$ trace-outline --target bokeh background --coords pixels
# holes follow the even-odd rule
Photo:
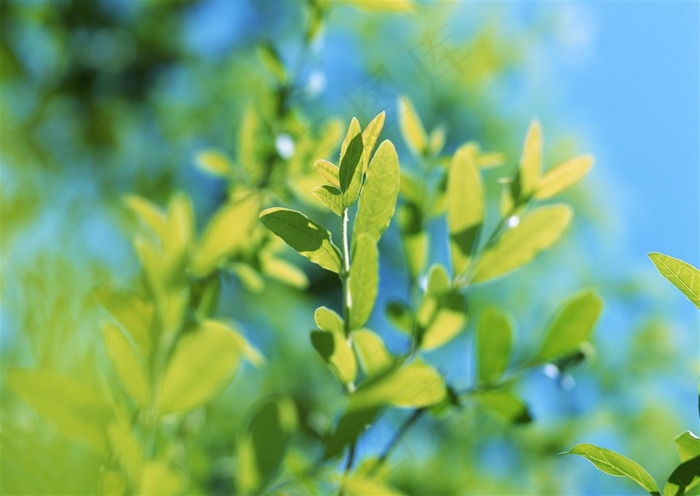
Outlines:
[[[597,156],[593,174],[566,196],[578,212],[573,230],[557,248],[513,276],[480,288],[469,304],[475,312],[494,301],[517,317],[519,349],[532,349],[536,333],[566,294],[594,286],[607,305],[595,335],[596,359],[574,370],[565,382],[538,372],[521,384],[536,421],[526,426],[511,426],[474,411],[420,424],[396,452],[391,482],[410,493],[516,494],[634,494],[635,486],[598,474],[586,461],[555,455],[580,441],[611,447],[638,460],[661,482],[675,465],[674,436],[687,428],[697,431],[698,311],[657,274],[645,254],[656,250],[700,266],[700,5],[696,2],[421,2],[412,13],[368,10],[338,1],[310,47],[303,46],[308,4],[290,1],[3,0],[0,4],[2,295],[0,302],[0,349],[3,377],[10,367],[48,365],[78,375],[105,361],[98,335],[100,312],[90,298],[90,289],[99,284],[131,285],[140,270],[128,239],[135,223],[120,199],[134,192],[162,204],[177,189],[192,195],[199,227],[225,197],[225,185],[194,167],[197,152],[214,147],[235,157],[244,109],[263,107],[276,82],[260,56],[260,46],[273,46],[299,85],[290,102],[313,133],[331,116],[345,122],[356,115],[363,124],[382,109],[389,114],[383,135],[396,143],[404,167],[413,167],[395,121],[397,95],[409,95],[427,127],[445,126],[449,153],[471,138],[507,157],[506,171],[516,166],[527,125],[535,117],[542,121],[548,165],[587,151]],[[331,282],[304,264],[312,283],[305,293],[270,282],[260,294],[248,291],[236,277],[227,280],[217,313],[235,318],[270,361],[265,370],[246,369],[203,416],[191,464],[193,493],[226,493],[231,487],[229,471],[235,437],[248,407],[265,393],[287,391],[304,407],[310,430],[328,423],[339,395],[307,341],[313,307],[340,302]],[[55,433],[2,386],[2,494],[84,493],[99,462]],[[458,385],[469,385],[471,328],[448,348],[429,357]],[[396,411],[368,433],[359,450],[367,454],[386,444],[404,413]],[[402,265],[383,256],[382,301],[403,296]],[[403,345],[378,306],[370,323],[396,350]],[[396,249],[394,226],[380,246],[384,255]],[[447,248],[438,246],[431,259],[444,260]],[[437,239],[445,230],[438,222],[432,230]],[[303,458],[306,440],[302,439],[295,450]]]

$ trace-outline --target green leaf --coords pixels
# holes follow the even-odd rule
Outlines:
[[[444,125],[441,125],[435,128],[434,128],[430,135],[428,147],[429,151],[431,155],[436,156],[442,151],[446,140],[447,131]]]
[[[349,277],[349,289],[351,297],[351,305],[349,309],[349,317],[350,329],[357,329],[363,326],[369,318],[373,309],[378,291],[379,277],[379,256],[376,242],[368,234],[361,234],[355,241]]]
[[[376,377],[391,368],[394,363],[394,359],[388,351],[382,339],[375,333],[367,329],[360,329],[352,332],[350,338],[365,376],[369,378]]]
[[[382,482],[369,477],[357,475],[351,475],[343,478],[341,485],[344,489],[343,493],[349,496],[400,496],[404,494],[386,485]]]
[[[700,484],[700,454],[683,462],[676,468],[668,478],[663,492],[663,496],[681,496],[688,493],[689,490]]]
[[[342,217],[344,208],[343,195],[341,191],[333,186],[323,185],[316,188],[311,193],[316,197],[334,213],[340,217]]]
[[[429,242],[427,234],[423,229],[421,213],[419,207],[411,203],[405,203],[400,205],[397,213],[397,218],[402,237],[406,259],[409,270],[410,276],[415,279],[420,275],[427,261]]]
[[[116,291],[106,287],[99,287],[93,293],[98,301],[119,323],[129,334],[138,347],[142,357],[149,357],[151,353],[152,340],[150,331],[154,317],[154,307],[152,302],[147,300],[137,293]]]
[[[185,193],[176,193],[171,199],[168,205],[168,210],[166,222],[166,230],[162,239],[162,251],[169,265],[178,270],[184,269],[185,260],[192,242],[194,235],[194,218],[190,199]]]
[[[304,289],[308,287],[309,282],[305,273],[295,265],[292,264],[283,259],[274,256],[268,252],[261,253],[261,269],[266,275],[290,286],[300,289]]]
[[[410,335],[412,333],[414,324],[415,317],[409,305],[405,303],[396,301],[392,301],[387,304],[385,311],[386,316],[392,325],[401,331]]]
[[[289,443],[297,425],[297,414],[295,405],[290,399],[283,397],[266,401],[257,407],[246,428],[240,437],[237,452],[237,476],[238,494],[250,494],[257,493],[276,477],[280,470]]]
[[[348,385],[355,380],[357,373],[357,363],[349,342],[345,336],[343,319],[327,307],[319,307],[315,313],[315,322],[322,331],[311,331],[311,343],[342,384]]]
[[[676,448],[681,461],[685,461],[700,456],[700,439],[690,431],[686,431],[675,437]]]
[[[543,152],[541,127],[537,120],[533,120],[530,125],[527,133],[524,146],[519,169],[513,184],[513,197],[521,201],[528,198],[534,193],[540,178],[542,166],[542,156]]]
[[[610,475],[629,478],[635,482],[652,495],[659,495],[659,489],[655,482],[648,472],[638,464],[632,460],[614,451],[589,444],[578,444],[568,451],[561,454],[572,454],[584,456],[587,459],[597,468],[603,472]]]
[[[420,343],[420,348],[427,351],[441,346],[452,340],[464,327],[467,320],[464,310],[464,297],[452,288],[449,277],[445,268],[438,264],[434,264],[429,271],[427,290],[417,314],[420,333],[419,339]]]
[[[488,307],[483,312],[477,324],[476,333],[477,377],[480,382],[488,383],[498,380],[507,369],[509,364],[512,340],[512,324],[509,317],[494,307]]]
[[[108,436],[110,445],[113,453],[128,476],[129,480],[139,481],[143,462],[143,451],[129,423],[124,419],[117,419],[108,426]]]
[[[563,205],[554,205],[539,208],[524,216],[517,226],[504,232],[496,243],[491,247],[485,250],[475,267],[471,282],[476,283],[481,283],[501,276],[529,262],[542,251],[552,246],[561,236],[569,225],[573,215],[571,208]]]
[[[387,140],[381,143],[367,171],[366,178],[360,196],[358,210],[354,223],[353,240],[357,238],[362,234],[368,234],[376,243],[389,225],[394,213],[399,190],[399,166],[398,157],[392,143]]]
[[[283,208],[269,208],[260,213],[260,218],[265,226],[298,252],[313,262],[330,271],[340,274],[341,268],[341,255],[339,250],[332,242],[330,233],[321,226],[315,223],[303,214],[297,211]]]
[[[566,301],[560,308],[556,317],[545,332],[545,338],[535,358],[538,363],[546,362],[567,356],[578,351],[583,343],[588,341],[604,305],[601,299],[596,293],[588,291],[573,297]]]
[[[34,370],[24,369],[15,369],[8,372],[7,383],[12,390],[35,410],[57,427],[58,431],[71,438],[86,444],[100,453],[105,454],[109,453],[106,435],[107,426],[113,417],[112,408],[97,390],[80,381],[53,371],[41,369]]]
[[[587,175],[593,166],[594,158],[590,155],[582,155],[569,160],[555,167],[543,175],[537,186],[535,194],[535,199],[545,199],[550,198],[564,191],[578,182]]]
[[[362,384],[355,393],[350,396],[349,410],[366,409],[388,404],[406,408],[418,408],[432,405],[438,403],[445,397],[446,391],[442,376],[429,365],[417,362],[413,362],[382,376],[371,382]]]
[[[476,162],[476,148],[472,145],[465,145],[458,149],[451,162],[447,187],[447,193],[448,203],[447,208],[453,271],[455,275],[461,274],[467,267],[477,244],[484,218],[484,209],[483,188],[479,171]]]
[[[426,153],[427,141],[426,132],[410,100],[405,95],[398,98],[398,116],[400,129],[406,143],[411,151],[418,156],[422,156]]]
[[[142,470],[140,484],[138,494],[146,494],[156,496],[174,496],[181,493],[184,485],[183,475],[175,469],[170,467],[167,462],[159,460],[148,460],[145,464]]]
[[[263,64],[266,68],[274,77],[278,83],[284,83],[287,78],[286,70],[279,54],[273,45],[269,43],[263,43],[258,45],[258,54]]]
[[[218,177],[228,177],[232,175],[233,171],[233,166],[227,155],[217,150],[206,150],[197,154],[195,161],[196,165],[204,172]]]
[[[364,149],[362,138],[362,133],[357,119],[353,118],[341,148],[339,172],[339,182],[340,189],[343,194],[344,207],[349,207],[356,201],[361,188],[363,171],[361,163]]]
[[[339,189],[340,187],[339,176],[339,172],[338,167],[326,160],[320,159],[315,162],[314,166],[334,188]]]
[[[245,350],[241,345],[241,338],[225,324],[214,320],[208,320],[203,322],[199,328],[182,336],[170,359],[165,372],[162,385],[159,410],[161,414],[166,414],[186,411],[202,405],[212,399],[230,380],[237,370]]]
[[[368,11],[402,13],[409,13],[415,11],[415,3],[411,0],[393,0],[389,1],[385,0],[346,0],[341,2],[338,0],[334,0],[338,3],[344,5],[352,5],[362,10]]]
[[[255,106],[249,104],[244,112],[238,137],[238,162],[246,172],[250,183],[257,183],[261,180],[265,170],[261,162],[261,139],[263,132],[261,119]]]
[[[364,147],[362,160],[363,168],[363,172],[366,172],[370,163],[370,157],[376,143],[384,125],[386,112],[382,111],[369,122],[362,133],[362,139]]]
[[[663,254],[654,252],[648,255],[651,260],[654,264],[659,272],[675,286],[682,291],[685,295],[694,305],[700,309],[700,270],[685,262]]]
[[[135,195],[128,195],[123,199],[126,205],[139,219],[144,227],[151,231],[159,242],[163,239],[166,228],[166,215],[158,206],[143,198]]]
[[[532,421],[532,417],[528,408],[517,395],[510,391],[506,390],[501,390],[497,391],[487,391],[478,393],[475,397],[476,401],[483,407],[495,413],[507,421],[516,424],[524,424]]]
[[[336,428],[325,440],[324,445],[325,445],[323,459],[327,460],[341,453],[345,446],[355,441],[368,427],[376,418],[382,410],[377,407],[361,409],[354,410],[349,408],[344,412]]]
[[[212,272],[227,258],[245,249],[251,238],[251,233],[257,222],[257,216],[260,209],[260,197],[255,194],[249,194],[241,199],[230,203],[221,207],[212,218],[202,235],[201,240],[195,254],[191,267],[192,272],[196,275],[203,276]]]
[[[102,332],[108,355],[125,389],[137,402],[141,408],[145,408],[150,397],[148,379],[146,371],[144,359],[135,348],[125,334],[115,325],[108,323],[104,323],[102,327]]]

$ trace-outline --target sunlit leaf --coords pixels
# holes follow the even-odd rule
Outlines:
[[[174,468],[169,466],[169,464],[160,460],[148,460],[143,467],[138,493],[156,496],[173,496],[181,493],[184,483],[183,476]]]
[[[373,150],[384,125],[386,112],[382,111],[369,122],[362,133],[362,139],[364,148],[362,161],[363,167],[363,172],[366,172],[370,163],[370,157]]]
[[[283,259],[276,257],[266,252],[261,258],[262,269],[266,275],[290,286],[300,289],[304,289],[308,286],[309,282],[305,273],[295,265],[290,263]]]
[[[35,370],[23,369],[9,370],[7,377],[7,384],[18,396],[53,424],[61,432],[71,438],[82,442],[101,453],[108,453],[106,428],[113,415],[111,407],[98,391],[80,381],[53,371],[40,369]]]
[[[686,431],[675,437],[676,448],[681,461],[685,461],[700,456],[700,439],[690,431]]]
[[[512,324],[509,317],[494,307],[488,307],[482,313],[476,326],[476,346],[477,372],[478,380],[482,382],[487,383],[497,380],[508,368],[512,341]]]
[[[260,272],[247,263],[243,262],[234,262],[226,265],[226,269],[234,274],[238,279],[244,288],[251,293],[258,294],[264,290],[265,286],[265,281]]]
[[[184,268],[184,260],[192,243],[194,232],[194,219],[191,202],[188,196],[183,193],[175,193],[169,202],[166,221],[166,229],[162,241],[163,252],[169,264],[177,269]]]
[[[237,477],[238,493],[243,494],[253,494],[260,490],[273,479],[279,472],[292,435],[297,425],[297,418],[296,407],[290,399],[284,397],[267,400],[257,407],[239,441],[237,452]]]
[[[102,333],[108,355],[125,389],[138,403],[142,408],[146,407],[149,397],[149,388],[144,359],[122,331],[115,325],[108,323],[104,323],[102,327]]]
[[[578,182],[592,169],[594,160],[592,156],[588,155],[582,155],[569,160],[555,167],[544,174],[537,185],[535,196],[538,199],[546,199],[554,196],[564,191]]]
[[[700,271],[691,265],[678,259],[659,253],[654,252],[648,255],[660,273],[680,290],[700,310]]]
[[[447,184],[447,216],[449,229],[453,271],[455,275],[461,274],[467,267],[471,259],[474,249],[477,244],[484,218],[484,209],[483,188],[479,171],[476,162],[476,150],[474,146],[466,145],[457,150],[453,158],[449,171],[449,180]]]
[[[231,176],[233,169],[233,165],[227,156],[219,150],[206,150],[197,154],[195,162],[198,167],[203,171],[209,174],[220,177],[226,177]]]
[[[566,301],[560,308],[556,317],[545,332],[545,338],[535,358],[537,362],[551,361],[574,353],[580,349],[581,345],[589,340],[602,309],[603,303],[600,297],[595,292],[585,292]]]
[[[446,129],[444,125],[441,125],[435,128],[434,128],[430,135],[428,148],[429,148],[430,153],[434,156],[438,155],[442,150],[444,146],[446,138]]]
[[[476,400],[482,407],[495,413],[502,418],[511,423],[520,424],[528,423],[532,421],[532,416],[526,404],[516,395],[512,392],[507,390],[498,390],[496,391],[486,391],[478,393],[475,397]]]
[[[659,495],[659,489],[655,482],[648,472],[638,464],[632,460],[614,451],[589,444],[578,444],[568,451],[561,454],[572,454],[584,456],[587,459],[597,468],[603,472],[610,475],[629,478],[635,482],[652,495]]]
[[[404,12],[409,13],[415,11],[415,3],[411,0],[349,0],[340,2],[339,0],[334,0],[343,5],[352,5],[363,10],[369,11],[386,12],[392,12],[397,13]]]
[[[388,320],[398,329],[408,334],[412,333],[415,318],[411,309],[406,303],[395,301],[393,301],[388,303],[385,309],[385,313]]]
[[[394,362],[393,358],[386,348],[385,344],[379,336],[370,330],[366,329],[352,331],[350,339],[358,357],[361,366],[364,373],[367,377],[373,377],[379,375],[390,368]]]
[[[427,261],[429,242],[427,234],[423,229],[421,215],[419,208],[415,205],[411,203],[403,203],[399,208],[397,214],[397,219],[404,247],[405,254],[410,276],[415,279],[420,275]]]
[[[355,410],[376,407],[386,404],[407,408],[418,408],[435,404],[441,401],[445,396],[446,392],[443,377],[434,369],[425,363],[413,362],[382,376],[371,382],[362,384],[350,397],[349,410]]]
[[[356,475],[346,476],[342,481],[342,486],[346,495],[351,496],[399,496],[403,494],[395,489],[388,486],[382,482],[375,479],[364,476]]]
[[[150,357],[152,339],[150,330],[153,322],[154,310],[152,302],[135,293],[115,291],[106,287],[100,287],[93,292],[99,302],[119,323],[129,334],[138,347],[142,357]]]
[[[269,208],[260,213],[260,218],[265,226],[298,252],[320,266],[335,273],[341,273],[341,256],[337,247],[332,243],[330,233],[322,227],[313,222],[300,212],[283,208]]]
[[[351,305],[349,312],[350,329],[358,329],[366,323],[372,312],[378,291],[379,279],[379,256],[376,241],[367,234],[363,233],[354,240],[354,247],[349,279],[349,287],[351,298]]]
[[[700,454],[683,462],[678,466],[674,470],[668,478],[663,491],[663,496],[678,496],[686,494],[692,489],[700,484]]]
[[[345,336],[344,323],[341,317],[331,310],[325,307],[319,307],[315,313],[315,321],[321,331],[312,331],[311,340],[314,347],[341,382],[346,385],[355,380],[357,373],[357,363],[350,344]]]
[[[362,158],[364,149],[362,133],[357,119],[353,118],[345,138],[341,146],[339,173],[339,183],[340,189],[343,194],[343,203],[346,208],[351,206],[357,199],[362,182]]]
[[[160,413],[165,414],[186,411],[201,405],[213,398],[235,374],[245,350],[241,346],[241,341],[227,325],[212,319],[203,322],[199,328],[182,336],[169,361],[163,380],[160,398]]]
[[[449,277],[445,268],[438,264],[434,264],[429,271],[427,289],[418,311],[417,318],[421,332],[420,339],[420,348],[427,351],[441,346],[452,340],[464,327],[467,320],[464,310],[464,297],[452,288]]]
[[[400,128],[405,141],[411,151],[420,157],[425,154],[427,145],[427,139],[425,130],[410,100],[405,96],[398,98],[398,116]]]
[[[134,212],[144,226],[152,232],[160,243],[164,237],[166,229],[166,214],[158,206],[143,198],[135,195],[127,195],[124,199],[125,204]]]
[[[326,160],[320,159],[314,163],[314,167],[318,170],[329,183],[329,184],[337,189],[341,188],[340,187],[339,176],[339,172],[338,167]]]
[[[211,219],[202,236],[191,266],[191,270],[194,274],[202,276],[208,274],[216,268],[228,257],[243,249],[250,240],[251,232],[257,221],[258,213],[260,209],[260,199],[258,195],[251,194],[241,199],[227,204],[221,207]]]
[[[519,169],[513,184],[513,195],[517,200],[525,199],[534,193],[540,178],[542,167],[542,156],[543,152],[541,127],[537,120],[533,120],[530,125],[527,133],[524,146]]]
[[[311,193],[316,197],[334,213],[339,216],[343,216],[343,211],[345,207],[343,201],[343,195],[341,191],[333,186],[323,185],[316,188]]]
[[[130,480],[135,481],[139,481],[143,462],[143,451],[131,428],[125,420],[119,419],[108,426],[108,438],[112,451],[127,474]]]
[[[394,148],[390,141],[387,140],[381,143],[375,154],[367,171],[366,179],[360,195],[358,210],[353,227],[353,241],[363,234],[368,234],[376,243],[389,225],[394,213],[399,190],[399,166],[398,157]]]
[[[554,205],[539,208],[524,216],[516,227],[506,230],[493,246],[487,249],[477,263],[471,281],[475,283],[481,283],[501,276],[531,261],[537,254],[553,245],[561,236],[569,225],[573,216],[571,208],[563,205]]]

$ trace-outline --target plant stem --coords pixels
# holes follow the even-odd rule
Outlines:
[[[369,475],[373,475],[385,463],[392,452],[398,445],[401,440],[415,423],[427,412],[427,408],[420,408],[413,411],[413,412],[401,425],[378,459],[370,469],[368,473]]]

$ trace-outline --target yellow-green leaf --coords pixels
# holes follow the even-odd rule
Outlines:
[[[145,464],[142,470],[140,484],[138,494],[157,496],[173,496],[181,493],[184,485],[183,476],[176,469],[171,467],[165,461],[157,460],[148,460]]]
[[[504,232],[495,244],[486,250],[476,265],[472,279],[472,283],[481,283],[501,276],[531,261],[537,254],[553,245],[561,236],[569,225],[573,216],[571,208],[563,205],[553,205],[539,208],[524,216],[516,227],[511,228]]]
[[[269,208],[260,213],[260,218],[265,226],[298,252],[313,262],[330,271],[340,274],[341,268],[341,255],[338,249],[331,241],[331,234],[321,226],[313,222],[300,212],[283,208]]]
[[[589,444],[578,444],[568,451],[561,454],[571,454],[583,456],[587,459],[597,468],[601,471],[607,474],[620,477],[626,477],[637,483],[645,490],[653,495],[659,495],[659,489],[655,482],[648,472],[638,464],[632,460],[614,451]]]
[[[364,374],[369,378],[377,376],[389,369],[393,365],[394,361],[391,355],[388,351],[382,339],[375,333],[367,329],[360,329],[352,332],[350,339],[355,350]]]
[[[343,215],[344,206],[343,201],[343,195],[341,191],[333,186],[327,185],[323,185],[316,188],[311,193],[316,197],[334,213],[339,216]]]
[[[268,42],[260,44],[257,51],[261,61],[266,68],[274,77],[278,83],[284,83],[287,78],[286,70],[279,54],[273,45]]]
[[[358,210],[353,229],[353,241],[364,233],[369,235],[376,243],[389,225],[394,213],[399,190],[399,165],[397,153],[392,143],[387,140],[381,143],[370,164],[360,196]]]
[[[352,5],[360,9],[367,11],[403,13],[410,13],[415,11],[415,3],[411,0],[347,0],[341,1],[337,0],[335,1],[343,5]]]
[[[343,194],[343,203],[346,208],[351,206],[356,201],[360,191],[363,173],[362,166],[362,159],[364,147],[362,139],[362,134],[357,120],[354,117],[345,139],[340,157],[339,176],[340,189]]]
[[[413,362],[397,369],[368,383],[364,383],[350,397],[348,410],[358,410],[376,407],[386,404],[407,408],[418,408],[432,405],[438,403],[444,399],[446,392],[445,386],[442,376],[434,369],[425,363]]]
[[[135,481],[140,480],[143,460],[143,451],[131,427],[125,419],[118,419],[111,423],[108,428],[108,437],[112,451],[119,462],[126,472],[130,480]]]
[[[659,253],[654,252],[648,255],[660,273],[682,292],[694,305],[700,309],[700,271],[691,265],[681,260]]]
[[[341,483],[344,490],[343,493],[349,496],[400,496],[404,494],[378,480],[366,476],[352,475],[344,478]]]
[[[685,461],[700,456],[700,439],[690,431],[686,431],[675,437],[676,448],[681,461]]]
[[[483,188],[479,171],[476,162],[476,148],[471,145],[466,145],[457,150],[451,163],[447,188],[447,216],[450,235],[450,243],[452,259],[453,273],[458,276],[466,269],[472,257],[473,252],[477,244],[484,218],[484,209]]]
[[[169,266],[174,267],[176,270],[184,268],[184,260],[192,243],[194,232],[194,219],[191,202],[188,196],[183,193],[177,193],[171,199],[169,203],[166,221],[166,229],[162,241],[162,245],[163,253]]]
[[[514,197],[519,200],[529,198],[535,191],[540,178],[542,167],[542,159],[543,151],[541,127],[537,120],[533,120],[530,125],[527,133],[524,146],[519,169],[514,184]]]
[[[339,176],[339,172],[338,167],[326,160],[320,159],[314,163],[314,167],[318,170],[329,183],[332,186],[338,189],[340,188]]]
[[[211,400],[235,374],[245,350],[241,346],[241,341],[232,329],[220,322],[212,320],[202,322],[199,328],[182,336],[168,363],[162,385],[160,400],[160,413],[167,414],[190,410]]]
[[[540,362],[546,362],[567,356],[579,350],[581,345],[588,341],[603,307],[602,299],[595,293],[589,291],[573,297],[568,300],[563,304],[556,317],[547,329],[543,343],[534,360]]]
[[[166,215],[158,206],[143,198],[135,195],[128,195],[123,199],[126,205],[140,220],[144,227],[150,230],[159,242],[162,242],[166,229]]]
[[[420,330],[420,348],[427,351],[444,345],[458,335],[465,325],[467,320],[464,311],[464,299],[462,295],[452,289],[449,277],[445,268],[439,264],[434,264],[429,271],[427,289],[418,311],[417,318]]]
[[[400,96],[398,102],[398,116],[400,128],[405,141],[411,151],[417,155],[422,156],[426,153],[427,141],[426,133],[422,124],[410,100],[405,96]]]
[[[261,256],[261,263],[263,272],[270,277],[290,286],[300,289],[304,289],[308,286],[309,282],[305,273],[295,265],[290,263],[283,259],[274,256],[265,251]]]
[[[357,329],[363,326],[369,318],[373,309],[378,290],[379,278],[379,255],[376,243],[369,235],[363,233],[354,240],[354,248],[352,256],[352,262],[349,277],[349,287],[351,298],[351,304],[349,308],[349,317],[350,329]]]
[[[223,152],[216,150],[206,150],[197,154],[195,162],[198,167],[203,171],[209,174],[220,177],[230,177],[233,171],[233,166],[230,160]]]
[[[135,293],[115,291],[106,287],[100,287],[93,292],[99,302],[119,323],[129,334],[137,346],[142,357],[150,357],[152,339],[150,330],[153,323],[154,313],[153,303]]]
[[[543,175],[539,181],[536,189],[535,198],[540,199],[545,199],[550,198],[564,191],[578,182],[591,170],[594,160],[593,156],[589,155],[582,155],[569,160],[555,167]]]
[[[700,484],[700,454],[683,462],[677,466],[668,478],[663,491],[663,496],[675,496],[687,494],[691,494],[691,490]],[[694,490],[692,494],[698,494]]]
[[[476,331],[476,343],[477,375],[480,382],[488,383],[498,380],[508,367],[510,356],[512,337],[512,324],[509,317],[494,307],[488,307],[483,312],[478,321]]]
[[[125,389],[137,402],[142,408],[146,407],[149,399],[149,388],[144,359],[122,331],[115,325],[108,323],[104,323],[102,327],[102,332],[108,355]]]
[[[383,110],[369,122],[362,133],[362,138],[364,149],[363,148],[362,168],[363,172],[366,172],[370,163],[370,157],[380,134],[383,128],[385,120],[385,113]]]
[[[516,395],[512,392],[507,390],[497,390],[495,391],[486,391],[478,393],[475,397],[476,401],[484,408],[491,411],[507,421],[516,424],[522,424],[531,422],[532,418],[531,414],[526,404]]]
[[[326,307],[319,307],[315,312],[315,322],[321,331],[312,331],[311,340],[314,347],[342,384],[347,385],[356,379],[357,371],[357,363],[349,342],[345,335],[343,319],[336,313]]]

